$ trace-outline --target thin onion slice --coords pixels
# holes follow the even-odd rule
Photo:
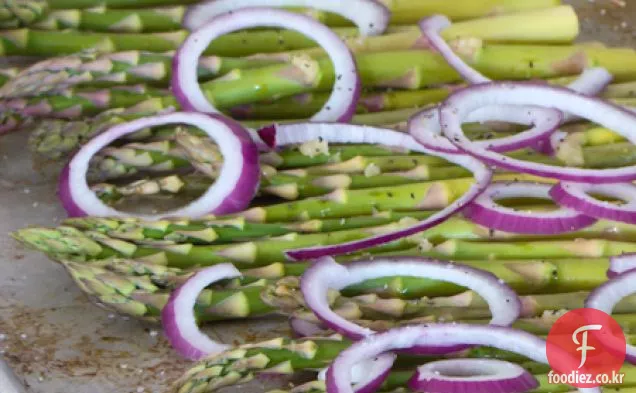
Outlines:
[[[309,321],[296,317],[291,317],[289,321],[291,329],[296,337],[312,337],[323,336],[330,331],[321,326],[321,324]]]
[[[475,178],[475,182],[466,193],[445,208],[441,210],[415,225],[402,230],[370,237],[362,240],[335,245],[294,250],[286,252],[287,257],[292,260],[306,260],[313,259],[328,255],[336,255],[354,252],[362,249],[376,246],[418,233],[441,223],[454,214],[460,211],[483,191],[491,181],[492,173],[490,169],[479,161],[466,155],[446,154],[429,150],[420,145],[409,135],[391,130],[362,126],[343,124],[298,123],[283,125],[278,124],[264,128],[259,131],[260,138],[271,147],[280,147],[291,144],[300,144],[319,139],[334,143],[378,144],[403,148],[439,157],[465,168],[472,172]]]
[[[197,360],[204,356],[222,352],[230,348],[230,346],[216,342],[200,331],[197,325],[194,312],[194,307],[201,291],[210,285],[221,280],[240,277],[241,273],[231,264],[219,264],[199,271],[192,276],[183,284],[172,293],[161,315],[162,325],[166,336],[173,348],[187,359]]]
[[[351,371],[351,379],[353,384],[353,391],[356,393],[374,393],[380,388],[388,376],[395,361],[397,355],[388,353],[371,360],[367,360],[355,365]],[[324,381],[326,378],[326,374],[329,368],[323,368],[318,375],[318,380]]]
[[[392,329],[384,333],[375,334],[353,344],[339,354],[329,367],[326,379],[327,393],[352,393],[351,381],[351,371],[356,364],[371,358],[375,358],[382,354],[393,351],[413,348],[419,346],[443,345],[447,346],[462,345],[477,345],[493,347],[519,354],[537,362],[548,364],[546,349],[546,342],[542,339],[524,331],[505,327],[476,325],[454,324],[431,324]],[[579,392],[594,393],[600,393],[600,388],[579,388]]]
[[[610,261],[609,268],[607,272],[608,278],[613,278],[621,274],[632,270],[636,270],[636,253],[627,253],[610,257]]]
[[[213,40],[225,34],[244,29],[255,27],[277,27],[291,29],[304,34],[318,43],[327,53],[332,61],[336,77],[331,95],[320,111],[310,118],[314,121],[336,121],[349,122],[355,113],[361,89],[361,84],[354,57],[340,37],[327,27],[307,16],[278,9],[255,7],[257,8],[244,8],[231,13],[227,13],[217,17],[189,35],[179,48],[173,60],[172,90],[183,109],[209,113],[219,113],[218,109],[206,98],[197,80],[197,65],[203,52]]]
[[[428,363],[419,367],[408,383],[409,388],[416,392],[439,393],[489,393],[493,392],[504,393],[523,393],[536,388],[540,385],[535,377],[518,364],[495,359],[447,359]]]
[[[347,337],[355,340],[374,334],[373,330],[358,325],[340,316],[331,309],[328,302],[328,294],[330,290],[340,291],[349,286],[368,280],[394,276],[418,277],[449,282],[466,287],[476,292],[488,303],[492,315],[491,324],[505,326],[509,326],[519,317],[521,309],[521,301],[513,290],[491,273],[457,264],[416,257],[375,258],[369,261],[357,262],[345,265],[339,264],[330,257],[323,257],[314,263],[302,276],[300,287],[306,306],[329,328]],[[457,351],[457,347],[441,350],[440,353]],[[423,350],[430,353],[430,347]]]
[[[391,15],[390,11],[379,2],[372,0],[349,0],[345,3],[341,0],[212,0],[190,6],[183,20],[183,25],[190,30],[195,30],[201,27],[213,18],[225,13],[238,11],[239,9],[255,7],[305,7],[337,14],[353,22],[359,29],[362,36],[373,36],[382,34],[388,26]]]
[[[589,216],[608,220],[624,222],[632,224],[636,223],[636,186],[630,183],[606,184],[579,183],[567,182],[560,182],[553,187],[550,191],[550,196],[560,205],[580,212]],[[618,204],[596,199],[589,194],[597,194],[627,202],[623,204]]]
[[[103,203],[89,187],[86,178],[91,158],[102,149],[121,137],[135,132],[141,129],[170,124],[186,124],[199,128],[217,143],[224,160],[219,177],[199,198],[182,208],[154,215],[134,214],[137,217],[152,220],[168,217],[195,217],[210,214],[227,214],[244,210],[252,200],[258,188],[260,176],[258,149],[247,131],[234,121],[223,116],[194,113],[174,112],[173,113],[143,118],[116,126],[95,137],[81,148],[62,171],[59,181],[58,194],[64,208],[71,217],[91,215],[96,216],[134,216],[132,214],[118,211]]]
[[[636,180],[636,165],[621,168],[605,169],[588,169],[561,167],[524,161],[504,156],[498,153],[486,150],[469,140],[463,132],[461,125],[469,113],[483,107],[495,105],[535,105],[555,108],[590,120],[617,132],[632,142],[636,143],[636,115],[623,108],[599,99],[576,93],[566,88],[534,83],[493,82],[468,87],[451,95],[440,107],[440,117],[443,133],[452,143],[465,152],[490,165],[505,169],[568,181],[600,183],[618,183]]]
[[[623,273],[609,280],[596,288],[590,293],[585,301],[585,307],[599,310],[611,315],[614,308],[622,299],[636,293],[636,271],[632,270]],[[632,364],[636,364],[636,346],[626,344],[626,349],[625,360]]]
[[[451,26],[451,22],[445,15],[433,15],[423,19],[419,22],[419,26],[422,33],[427,39],[430,45],[439,52],[446,61],[463,79],[472,84],[488,82],[491,80],[468,65],[459,57],[439,34],[441,31]]]
[[[567,208],[562,208],[552,211],[533,211],[529,212],[516,210],[497,204],[497,200],[512,198],[533,198],[551,200],[549,193],[552,185],[547,184],[524,182],[502,182],[500,183],[492,183],[483,193],[464,209],[462,213],[473,222],[491,229],[513,233],[545,235],[551,235],[572,232],[579,230],[595,223],[596,219]]]
[[[485,149],[497,152],[506,152],[521,149],[529,146],[538,145],[553,134],[561,124],[563,119],[563,114],[558,110],[533,106],[512,106],[505,105],[498,107],[484,107],[470,113],[464,122],[479,122],[496,121],[527,125],[532,125],[531,129],[509,136],[494,139],[474,141],[475,144]],[[408,125],[409,133],[422,145],[432,150],[452,154],[459,154],[463,153],[441,134],[441,127],[439,119],[439,108],[435,107],[420,112],[409,119]]]

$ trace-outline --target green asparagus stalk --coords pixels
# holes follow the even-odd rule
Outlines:
[[[386,320],[422,318],[431,318],[437,321],[450,321],[490,319],[491,314],[483,300],[471,292],[463,292],[461,287],[447,283],[415,277],[387,277],[362,283],[343,292],[367,291],[351,297],[346,297],[334,292],[330,302],[332,307],[348,319],[363,320]],[[190,271],[177,271],[141,261],[123,261],[108,259],[91,263],[62,262],[71,276],[85,293],[99,300],[102,304],[137,318],[149,320],[156,318],[172,291],[189,277]],[[511,287],[523,293],[535,291],[543,294],[523,296],[523,317],[535,317],[580,307],[588,292],[559,293],[573,286],[590,290],[606,280],[599,272],[593,261],[584,261],[584,266],[576,270],[569,267],[574,261],[555,260],[551,262],[555,270],[544,269],[522,261],[508,261],[491,264],[481,261],[472,265],[485,266],[485,270],[495,273]],[[240,280],[242,285],[208,289],[199,297],[196,309],[199,321],[209,321],[222,319],[253,317],[273,312],[286,314],[313,321],[315,317],[305,309],[304,301],[299,289],[300,281],[298,277],[284,277],[276,280],[270,279],[259,280],[247,276]],[[397,279],[405,279],[408,284],[405,293],[393,298],[380,297],[372,291],[381,282],[387,284]],[[636,310],[636,297],[628,297],[620,303],[614,314],[633,314]],[[460,293],[450,297],[434,297],[437,292],[452,290]],[[550,276],[552,271],[572,273],[572,277],[556,278]],[[415,292],[425,292],[427,296],[418,298],[408,297]],[[228,299],[232,299],[230,308]]]
[[[394,223],[406,218],[411,219],[423,219],[432,213],[423,211],[421,212],[379,212],[372,216],[351,217],[343,219],[318,219],[305,222],[291,223],[273,223],[269,224],[251,223],[242,218],[238,218],[230,220],[217,219],[213,217],[191,220],[179,220],[152,222],[140,220],[92,217],[66,219],[63,224],[84,231],[96,231],[111,237],[120,239],[159,240],[165,240],[198,244],[214,244],[246,241],[261,237],[280,236],[295,232],[302,233],[323,233],[373,227]]]
[[[168,294],[161,291],[174,273],[160,266],[136,261],[127,261],[116,263],[112,261],[105,261],[112,270],[106,270],[103,266],[93,263],[89,265],[70,262],[63,263],[80,288],[103,304],[125,314],[155,322],[168,299]],[[233,318],[244,318],[274,311],[290,312],[302,305],[302,300],[298,296],[298,291],[291,291],[285,288],[290,284],[290,279],[282,279],[273,284],[275,288],[268,292],[276,294],[277,302],[270,303],[271,299],[262,294],[269,286],[256,281],[236,291],[219,289],[206,289],[197,300],[195,308],[199,320],[204,321]],[[545,311],[540,317],[519,319],[514,326],[536,334],[547,334],[552,324],[566,310],[553,308]],[[390,320],[359,320],[355,322],[378,330],[385,330],[398,325],[436,321],[447,321],[455,316],[442,314],[394,322]],[[626,332],[633,332],[636,326],[636,314],[618,314],[614,317]],[[337,311],[348,318],[364,315],[360,308],[351,308],[351,302],[334,306]],[[488,319],[474,319],[463,322],[479,324],[487,323]],[[385,300],[383,314],[391,313],[390,303]],[[311,315],[304,315],[313,320]],[[631,301],[627,305],[632,308]],[[130,275],[132,270],[136,275]]]
[[[472,178],[463,178],[450,180],[416,183],[393,187],[389,190],[385,189],[375,189],[351,190],[337,189],[331,193],[324,196],[312,198],[281,204],[252,208],[238,214],[250,221],[255,222],[293,221],[298,219],[339,218],[355,215],[369,215],[378,210],[411,210],[417,208],[425,210],[443,207],[464,193],[473,182]]]
[[[346,189],[359,189],[400,185],[424,181],[450,179],[471,176],[469,171],[456,167],[438,167],[430,168],[426,165],[418,165],[410,170],[390,172],[371,175],[354,174],[304,176],[290,175],[282,173],[265,174],[261,178],[260,195],[271,195],[287,200],[297,200],[303,198],[324,195],[339,188]],[[184,176],[172,175],[163,177],[137,180],[121,186],[107,183],[97,184],[91,187],[101,199],[110,203],[132,196],[166,195],[199,195],[212,185],[214,180],[206,175],[189,174]],[[122,168],[112,167],[116,170],[111,174],[117,177],[134,173],[134,171],[126,171]],[[401,158],[395,161],[396,165],[407,160]],[[386,164],[388,160],[378,160],[381,164]],[[100,171],[100,176],[104,178],[104,171]],[[370,162],[378,158],[369,157]],[[199,164],[196,169],[202,170]]]
[[[141,83],[145,83],[167,87],[171,74],[172,55],[138,51],[128,51],[109,54],[100,54],[96,52],[88,52],[50,59],[38,63],[25,69],[18,75],[12,75],[10,82],[0,89],[0,97],[6,98],[20,98],[63,93],[68,96],[68,89],[75,86],[104,87]],[[234,69],[242,69],[262,66],[272,64],[273,60],[257,59],[227,58],[214,56],[208,56],[201,59],[199,63],[199,80],[208,80],[225,74]]]
[[[170,6],[172,7],[131,9],[126,10],[102,8],[88,9],[76,9],[54,10],[48,13],[45,18],[32,26],[36,29],[43,30],[62,30],[69,29],[95,32],[144,33],[168,32],[182,29],[182,21],[188,7],[182,6]]]
[[[2,27],[6,28],[32,25],[39,30],[54,30],[73,29],[97,32],[162,32],[183,29],[183,19],[187,11],[187,6],[162,7],[157,9],[147,8],[135,9],[126,4],[126,10],[105,8],[102,2],[99,6],[86,9],[72,7],[59,10],[55,9],[46,14],[45,18],[34,24],[47,11],[48,3],[31,1],[18,3],[18,7],[11,2],[0,10],[4,10]],[[395,24],[412,24],[417,22],[420,18],[435,12],[436,9],[448,11],[444,6],[436,5],[431,7],[401,2],[390,7],[396,9],[397,14],[393,14],[391,22]],[[333,27],[348,27],[352,24],[347,20],[332,14],[311,9],[301,9],[291,8],[290,10],[303,13]],[[541,0],[543,4],[519,7],[515,5],[509,8],[507,4],[503,6],[490,5],[491,10],[496,9],[497,13],[512,12],[523,14],[534,11],[544,13],[549,10],[539,9],[559,5],[557,1]],[[492,17],[496,12],[484,13],[486,7],[469,8],[462,16],[455,11],[448,14],[452,19],[471,19],[481,17]],[[550,38],[555,41],[572,39],[571,34],[577,29],[569,26],[564,29],[562,38],[557,31]],[[507,24],[511,31],[518,26],[518,22],[527,22],[526,18],[512,14]],[[501,34],[494,35],[501,40]],[[491,27],[497,23],[488,25]]]
[[[540,0],[529,2],[522,0],[489,0],[476,5],[469,2],[459,4],[455,7],[451,7],[440,1],[431,2],[423,4],[416,0],[405,0],[397,2],[392,2],[386,5],[392,12],[392,23],[401,24],[416,23],[421,17],[435,13],[443,13],[456,20],[469,19],[496,14],[508,13],[552,7],[561,4],[556,0]],[[115,9],[124,9],[153,7],[174,6],[173,2],[168,0],[84,0],[46,0],[51,10],[68,9],[88,9],[100,7],[105,7]],[[332,15],[328,15],[335,21],[343,23],[342,19]],[[180,4],[194,4],[196,0],[185,0]],[[461,6],[461,10],[457,9]]]
[[[578,34],[578,20],[573,8],[568,6],[557,7],[503,15],[495,15],[489,17],[454,23],[439,33],[447,40],[460,40],[457,50],[462,51],[463,39],[470,38],[468,42],[483,40],[491,42],[570,43]],[[422,39],[421,34],[417,29],[390,31],[386,35],[374,37],[356,37],[341,34],[350,49],[354,52],[369,52],[421,48],[429,48],[428,42]],[[307,55],[318,58],[326,55],[322,48],[294,50],[285,54],[275,53],[271,55],[258,55],[262,57],[284,58],[290,55]],[[534,26],[533,23],[539,23],[541,27]],[[275,52],[280,52],[285,50],[281,48]],[[545,28],[552,25],[554,28]]]
[[[494,79],[549,78],[559,76],[578,74],[588,63],[608,68],[618,81],[623,80],[635,79],[635,73],[626,65],[636,62],[635,52],[629,50],[574,46],[562,47],[495,45],[486,45],[470,54],[465,54],[464,59],[477,69]],[[314,72],[315,68],[310,67],[311,73],[305,70],[301,79],[297,76],[291,79],[287,78],[291,65],[278,65],[243,71],[236,74],[235,78],[209,82],[203,85],[206,95],[218,106],[224,108],[298,94],[329,90],[335,78],[331,64],[327,61],[319,60],[319,71]],[[356,56],[363,84],[367,87],[381,87],[411,89],[416,89],[434,84],[456,82],[459,76],[432,52],[410,51],[402,52],[365,53]]]
[[[88,114],[96,114],[112,107],[130,107],[153,97],[169,97],[168,90],[149,87],[141,85],[119,86],[102,89],[84,89],[80,91],[73,89],[68,89],[61,94],[44,97],[28,98],[20,98],[7,100],[0,104],[0,109],[18,109],[23,116],[73,118]]]
[[[256,119],[307,118],[320,110],[329,97],[329,93],[305,93],[295,96],[288,97],[270,102],[262,102],[237,106],[229,109],[229,113],[236,119]],[[420,90],[401,90],[363,93],[358,105],[357,113],[385,111],[413,107],[421,107],[439,102],[446,98],[451,92],[461,87],[461,85],[451,85],[443,87]],[[605,98],[609,98],[622,105],[633,105],[633,102],[622,100],[630,97],[630,90],[624,89],[624,85],[633,85],[633,81],[625,84],[610,85],[605,93]],[[557,84],[568,84],[572,78],[548,79],[549,82]]]
[[[510,258],[530,259],[541,258],[571,258],[575,257],[586,258],[594,258],[607,257],[627,253],[636,252],[636,243],[596,239],[553,240],[520,242],[474,242],[452,239],[440,244],[430,251],[430,255],[458,260],[469,259],[479,259],[488,258],[493,259],[505,257]]]
[[[136,33],[154,23],[160,24],[179,17],[183,12],[182,8],[168,10],[164,16],[150,11],[113,11],[95,12],[75,10],[67,10],[62,13],[64,27],[88,28],[94,25],[97,31],[101,30],[106,32],[83,32],[71,30],[57,31],[47,31],[30,29],[10,30],[0,34],[0,53],[7,55],[46,55],[51,56],[76,53],[82,50],[91,49],[101,52],[112,52],[130,50],[145,50],[153,52],[163,52],[177,49],[190,32],[183,30],[173,30],[151,33]],[[445,30],[444,34],[448,37],[468,36],[487,39],[491,37],[511,41],[540,42],[570,42],[578,35],[578,23],[576,15],[571,7],[563,6],[542,10],[537,10],[516,14],[490,17],[480,21],[459,22]],[[258,53],[282,52],[316,47],[315,42],[300,33],[283,30],[264,30],[256,32],[244,31],[225,35],[213,41],[205,53],[223,56],[237,57]],[[409,49],[419,42],[420,33],[416,26],[405,34],[396,33],[397,37],[384,36],[359,39],[356,28],[337,28],[333,30],[348,41],[353,51],[366,50]],[[40,28],[58,28],[58,19],[44,20]],[[57,45],[43,45],[58,40],[65,40]],[[113,25],[117,26],[116,32],[108,33]]]
[[[498,79],[548,78],[556,76],[577,74],[589,63],[607,68],[618,79],[636,79],[636,52],[628,49],[614,49],[574,46],[534,46],[488,45],[466,55],[466,59],[475,67],[489,76]],[[295,58],[291,64],[277,65],[245,70],[236,70],[222,78],[202,84],[205,94],[220,108],[228,108],[260,101],[304,93],[329,90],[334,82],[333,68],[329,60],[317,61],[305,58]],[[434,84],[456,82],[460,76],[437,55],[429,51],[363,53],[356,56],[364,87],[388,87],[408,89],[417,89]],[[176,100],[171,97],[161,98],[152,101],[139,103],[142,108],[162,108],[176,106]],[[29,107],[53,106],[51,102],[61,98],[53,96],[31,100],[23,111],[28,111]],[[74,95],[63,98],[66,106],[82,105],[83,98]],[[47,112],[48,117],[61,116],[57,111]],[[77,111],[76,116],[82,116],[83,112]]]
[[[190,168],[190,163],[186,157],[180,152],[165,146],[167,143],[158,142],[151,144],[144,144],[144,150],[137,150],[132,143],[129,147],[115,148],[117,147],[108,147],[104,149],[91,160],[89,171],[89,178],[101,181],[115,178],[131,176],[139,172],[163,172],[170,171],[181,168]],[[173,178],[169,177],[167,187],[171,187]],[[140,184],[135,184],[131,189],[135,189]]]
[[[350,345],[348,341],[335,336],[326,338],[308,338],[295,341],[279,338],[256,344],[247,344],[235,347],[226,352],[205,358],[189,370],[175,382],[172,391],[176,393],[211,392],[224,387],[248,382],[259,374],[273,373],[290,374],[303,369],[318,369],[326,367],[339,353]],[[483,348],[468,349],[465,357],[483,357],[489,354],[494,358],[517,361],[524,361],[524,357],[495,349]],[[567,385],[553,385],[548,383],[546,374],[537,376],[540,382],[539,387],[535,392],[569,392],[573,388]],[[302,389],[291,391],[296,393],[305,392],[325,392],[324,383],[317,381]],[[628,387],[636,383],[636,367],[624,366],[620,371],[630,375],[625,381]],[[407,375],[396,376],[391,382],[408,381]],[[421,357],[418,362],[426,362]],[[621,385],[621,390],[625,387]]]
[[[578,28],[575,15],[571,7],[562,6],[552,8],[524,11],[506,15],[496,15],[485,18],[466,22],[457,22],[457,27],[451,26],[445,37],[472,36],[483,38],[492,38],[501,41],[516,41],[518,35],[523,41],[570,42],[577,36]],[[45,19],[33,26],[41,30],[56,30],[71,29],[95,32],[146,33],[175,31],[183,28],[182,23],[187,7],[180,6],[175,7],[152,9],[131,9],[123,10],[103,9],[85,10],[75,9],[50,12]],[[283,32],[279,37],[285,41],[298,42],[294,47],[311,47],[316,45],[295,32]],[[259,50],[263,52],[279,51],[284,44],[275,44],[268,38]],[[413,34],[403,38],[408,42],[399,43],[393,39],[388,40],[405,48],[416,43],[417,37]],[[334,29],[343,37],[356,35],[357,31],[352,28]],[[543,20],[544,25],[553,25],[552,32],[531,22]],[[309,15],[320,18],[324,13],[310,11]],[[249,34],[244,36],[250,44],[253,40]],[[372,47],[377,38],[373,38],[363,41],[370,41]],[[367,48],[368,44],[364,42],[356,45]],[[523,25],[525,32],[515,33]],[[488,29],[481,28],[487,23]],[[244,50],[253,50],[249,47]]]
[[[142,239],[135,244],[134,239],[124,240],[110,237],[102,233],[89,231],[83,232],[71,227],[60,227],[55,229],[29,228],[14,233],[15,238],[23,243],[45,252],[55,259],[102,259],[114,256],[121,256],[149,261],[175,267],[183,267],[202,266],[231,261],[241,268],[256,267],[285,259],[284,252],[291,248],[321,244],[335,244],[364,238],[380,233],[396,230],[413,224],[413,220],[406,219],[383,226],[324,233],[300,234],[293,232],[282,236],[232,244],[200,246],[186,243],[182,244],[168,240],[156,241]],[[374,248],[371,252],[395,251],[411,248],[417,245],[422,238],[414,236]]]
[[[381,298],[374,294],[362,295],[346,300],[360,309],[360,313],[367,319],[384,320],[390,317],[397,319],[410,319],[420,317],[432,317],[449,320],[484,319],[490,318],[491,314],[487,303],[479,296],[473,292],[468,291],[458,295],[434,298],[427,297],[416,299],[407,300],[396,298]],[[584,307],[584,300],[590,295],[586,290],[576,292],[558,293],[520,296],[523,305],[520,317],[527,318],[538,317],[548,312],[571,310]],[[636,310],[636,296],[631,296],[622,300],[613,311],[613,314],[633,314]]]
[[[329,97],[329,93],[306,93],[299,95],[280,99],[270,103],[258,103],[241,105],[229,109],[229,113],[236,119],[254,119],[307,118],[320,110]],[[457,86],[444,87],[420,90],[392,91],[363,93],[358,105],[357,113],[386,111],[416,107],[421,107],[439,102],[446,98]]]
[[[5,69],[0,69],[0,88],[6,84],[11,80],[16,77],[16,75],[20,72],[20,68],[3,68]]]
[[[63,225],[71,226],[83,231],[97,231],[110,237],[125,240],[166,240],[196,244],[222,244],[232,242],[245,241],[265,236],[280,236],[295,232],[302,233],[321,233],[375,227],[406,220],[415,221],[427,218],[432,212],[428,211],[376,212],[370,216],[359,216],[331,219],[313,219],[308,221],[284,223],[251,223],[242,218],[238,218],[228,221],[211,217],[206,219],[151,222],[140,220],[120,220],[113,218],[81,218],[64,220]],[[531,240],[541,240],[545,238],[562,240],[571,239],[604,239],[629,242],[636,238],[636,225],[601,220],[591,226],[575,232],[552,236],[515,234],[491,230],[460,217],[452,217],[443,223],[424,232],[425,237],[436,243],[451,239],[472,241]]]
[[[0,28],[5,29],[10,28],[14,28],[31,25],[36,21],[42,18],[48,11],[48,4],[46,1],[36,0],[3,0],[0,4]]]
[[[101,183],[91,186],[92,191],[104,202],[109,204],[113,204],[127,197],[135,196],[162,195],[199,195],[207,189],[211,184],[208,177],[195,174],[182,176],[172,175],[156,178],[148,178],[140,179],[124,185],[119,185],[108,183]]]

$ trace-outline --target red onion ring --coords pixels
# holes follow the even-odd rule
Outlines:
[[[544,146],[551,135],[563,121],[569,118],[561,113],[557,115],[558,119],[551,118],[556,110],[549,110],[553,113],[533,113],[542,109],[535,107],[504,106],[484,107],[469,114],[465,122],[501,121],[527,125],[533,124],[533,128],[512,136],[485,141],[475,141],[474,143],[486,149],[498,152],[506,152],[534,145],[542,152],[551,152],[550,146]],[[442,15],[435,15],[424,19],[420,23],[420,29],[429,42],[461,77],[472,84],[486,83],[492,81],[464,62],[452,49],[439,34],[440,31],[450,26],[451,22],[448,18]],[[409,122],[409,131],[418,141],[428,148],[442,152],[458,154],[462,152],[441,135],[438,108],[432,108],[415,115]],[[612,80],[612,76],[607,70],[600,68],[586,69],[578,79],[569,85],[570,89],[584,94],[595,95],[601,92]]]
[[[447,359],[428,363],[419,367],[408,383],[409,388],[416,392],[439,393],[489,393],[493,392],[506,393],[523,393],[536,388],[540,385],[535,377],[518,364],[495,359]]]
[[[500,205],[496,201],[500,199],[528,197],[551,200],[549,193],[552,185],[524,182],[506,182],[504,183],[493,183],[477,198],[461,212],[471,221],[488,228],[506,232],[528,234],[542,234],[549,235],[572,232],[586,227],[595,223],[596,219],[567,208],[561,208],[557,210],[544,212],[540,211],[526,212],[517,210]]]
[[[569,182],[560,182],[553,187],[550,191],[550,196],[560,205],[580,212],[589,216],[601,219],[624,222],[632,224],[636,223],[636,186],[630,183],[606,184],[575,183]],[[619,199],[628,203],[623,204],[617,204],[599,200],[591,196],[590,193],[594,193],[613,198]]]
[[[340,316],[332,310],[328,303],[328,290],[340,290],[363,281],[392,276],[402,276],[419,277],[450,282],[473,290],[485,299],[491,309],[492,317],[490,323],[494,325],[509,326],[520,316],[521,302],[515,292],[490,273],[463,265],[415,257],[403,258],[376,258],[372,260],[341,265],[330,257],[323,257],[314,263],[301,277],[300,289],[307,307],[329,328],[349,338],[355,340],[374,334],[373,330],[358,325]],[[455,347],[443,349],[440,353],[453,352],[459,350]],[[425,348],[426,353],[430,353],[433,349]]]
[[[506,152],[520,149],[533,145],[537,145],[555,132],[561,124],[563,119],[563,113],[558,110],[533,106],[523,106],[502,105],[481,108],[469,114],[464,122],[475,122],[498,121],[533,126],[529,130],[510,136],[488,140],[474,141],[475,144],[485,149],[497,152]],[[441,134],[441,126],[439,120],[439,108],[435,107],[418,113],[408,120],[409,133],[420,143],[431,150],[451,154],[459,154],[463,153]]]
[[[317,42],[327,53],[333,63],[336,78],[331,95],[321,110],[310,119],[317,121],[350,121],[355,113],[361,89],[361,84],[354,57],[345,44],[332,30],[307,16],[277,9],[255,7],[257,8],[245,8],[218,16],[202,27],[189,35],[179,48],[173,60],[172,89],[177,100],[183,109],[211,113],[219,113],[218,109],[210,103],[202,91],[197,79],[197,63],[203,52],[214,39],[231,32],[253,27],[282,27],[300,32]]]
[[[622,255],[613,256],[609,258],[610,264],[607,273],[608,278],[613,278],[621,274],[632,270],[636,270],[636,253],[627,253]]]
[[[162,325],[166,336],[172,347],[184,357],[193,360],[197,360],[204,356],[222,352],[230,348],[230,346],[215,342],[199,330],[195,319],[194,308],[197,299],[202,290],[214,283],[221,280],[240,277],[241,273],[231,264],[219,264],[199,271],[193,275],[175,291],[171,295],[161,314]]]
[[[527,332],[507,327],[457,324],[430,324],[393,329],[384,333],[375,334],[355,343],[340,353],[328,368],[326,380],[327,393],[352,393],[351,382],[351,371],[356,364],[394,350],[408,349],[419,346],[444,345],[450,346],[457,345],[480,345],[493,347],[520,354],[540,363],[548,364],[546,349],[546,342],[542,339]],[[594,393],[600,393],[600,388],[579,388],[579,392]]]
[[[260,7],[305,7],[337,14],[353,22],[359,29],[361,35],[366,36],[381,35],[388,27],[391,15],[390,11],[379,2],[371,0],[348,0],[346,3],[340,0],[221,0],[212,0],[190,6],[183,20],[183,25],[190,30],[196,30],[215,17],[229,12],[233,12],[243,8]]]
[[[329,143],[365,143],[399,147],[439,157],[470,170],[476,179],[475,183],[468,192],[443,209],[417,224],[399,231],[383,234],[356,241],[335,245],[292,250],[285,253],[290,260],[306,260],[313,259],[328,255],[336,255],[354,252],[362,249],[376,246],[421,232],[442,222],[462,209],[482,192],[488,185],[492,177],[490,169],[477,160],[466,155],[446,154],[429,150],[420,145],[409,135],[391,130],[362,126],[343,124],[298,123],[282,125],[277,124],[259,130],[259,137],[271,147],[279,147],[291,144],[303,143],[321,138]]]
[[[203,195],[183,208],[163,213],[152,215],[134,215],[152,220],[167,217],[194,217],[209,214],[227,214],[243,210],[248,206],[258,189],[260,173],[257,148],[247,131],[231,119],[220,116],[195,113],[174,112],[167,114],[143,118],[116,126],[93,138],[78,151],[63,170],[59,179],[58,194],[64,208],[71,217],[91,215],[96,216],[133,216],[131,214],[118,211],[104,204],[89,187],[86,176],[91,158],[103,148],[124,135],[130,134],[141,129],[169,124],[188,124],[199,128],[216,141],[224,158],[224,162],[219,177]]]
[[[537,163],[532,163],[504,156],[495,152],[488,151],[476,145],[465,136],[461,128],[462,121],[471,112],[484,106],[499,105],[537,105],[556,108],[562,111],[586,118],[601,125],[614,130],[629,139],[632,143],[636,142],[636,115],[623,108],[593,97],[589,97],[565,88],[534,83],[493,82],[485,84],[475,85],[454,93],[440,107],[440,117],[443,133],[451,142],[462,150],[490,165],[505,169],[568,181],[600,183],[618,183],[636,180],[636,165],[627,167],[601,170],[560,167]]]
[[[541,152],[553,153],[552,145],[548,145],[550,136],[563,121],[573,120],[571,115],[558,114],[559,123],[555,124],[557,119],[548,119],[553,114],[532,114],[528,112],[526,117],[522,117],[526,111],[536,111],[541,109],[533,107],[498,106],[492,107],[484,107],[475,112],[470,113],[465,122],[501,121],[528,125],[533,124],[533,128],[512,136],[486,141],[474,141],[475,144],[496,152],[506,152],[526,147],[533,146]],[[442,15],[434,15],[424,19],[420,23],[420,29],[431,45],[462,78],[472,84],[487,83],[491,80],[464,62],[462,58],[458,56],[440,35],[440,31],[450,26],[451,22],[448,18]],[[410,133],[421,143],[428,148],[438,151],[458,154],[462,152],[441,135],[438,108],[432,108],[415,115],[409,122]],[[606,69],[598,67],[585,70],[576,81],[572,82],[568,87],[573,90],[584,94],[595,95],[601,92],[611,81],[613,77]],[[529,123],[527,117],[532,117]]]
[[[374,359],[367,360],[355,365],[351,371],[351,377],[353,384],[353,389],[355,393],[374,393],[380,388],[390,373],[392,367],[396,358],[396,354],[384,354]],[[325,381],[328,368],[319,371],[318,380]]]
[[[597,287],[590,293],[585,301],[585,308],[593,308],[604,312],[607,314],[611,314],[614,308],[619,302],[623,298],[636,293],[636,271],[631,270],[618,275],[610,280]],[[626,355],[625,360],[632,364],[636,364],[636,346],[626,344]]]

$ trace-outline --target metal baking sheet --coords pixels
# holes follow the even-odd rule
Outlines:
[[[38,253],[22,249],[6,233],[28,225],[54,225],[64,215],[55,197],[55,168],[45,164],[34,164],[26,148],[27,132],[20,132],[0,138],[0,393],[13,393],[23,387],[26,392],[41,393],[164,393],[170,383],[190,364],[174,354],[159,333],[157,326],[127,319],[95,306],[78,290],[63,269]],[[584,40],[596,40],[609,44],[634,46],[636,40],[636,0],[619,1],[613,0],[573,0],[580,14]],[[283,321],[268,320],[216,324],[207,328],[210,334],[228,343],[272,337],[288,333]]]

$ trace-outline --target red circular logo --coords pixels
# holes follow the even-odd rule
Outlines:
[[[626,351],[626,340],[621,327],[611,316],[599,310],[587,308],[582,308],[569,311],[559,318],[552,327],[547,338],[547,358],[552,371],[550,375],[555,383],[563,383],[578,387],[594,387],[610,383],[620,377],[620,370],[624,362]]]

